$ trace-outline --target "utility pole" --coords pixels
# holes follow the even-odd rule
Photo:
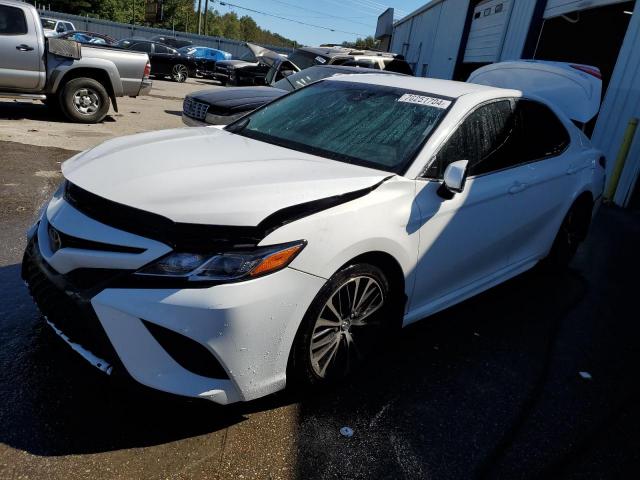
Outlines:
[[[135,25],[135,0],[133,0],[132,3],[132,22],[131,20],[132,25]]]
[[[208,8],[209,0],[205,0],[205,8],[204,27],[204,35],[207,35],[207,24],[208,12]]]
[[[201,32],[201,26],[202,14],[201,10],[202,4],[202,0],[198,0],[198,27],[197,31],[200,36]]]

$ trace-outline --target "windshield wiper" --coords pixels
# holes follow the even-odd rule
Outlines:
[[[226,130],[233,133],[237,133],[240,132],[246,128],[249,123],[250,123],[251,119],[250,117],[246,117],[244,118],[239,120],[227,126]]]

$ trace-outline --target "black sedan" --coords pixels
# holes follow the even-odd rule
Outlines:
[[[182,54],[172,47],[159,43],[146,40],[136,40],[126,39],[120,41],[116,46],[123,48],[148,53],[151,64],[151,74],[157,78],[171,77],[171,79],[177,82],[185,82],[189,76],[195,76],[196,64],[194,58],[190,56]]]
[[[398,75],[397,73],[366,68],[338,66],[314,66],[280,79],[271,86],[217,88],[195,92],[186,96],[184,101],[182,118],[184,123],[189,126],[222,125],[228,124],[250,111],[262,106],[277,98],[321,79],[341,74],[364,74],[369,73]]]

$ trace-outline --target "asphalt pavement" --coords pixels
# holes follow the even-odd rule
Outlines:
[[[111,379],[87,364],[46,329],[20,278],[20,261],[25,242],[24,232],[59,181],[59,164],[76,151],[0,141],[0,242],[0,450],[0,478],[74,479],[79,478],[215,478],[408,478],[443,479],[484,478],[635,478],[640,467],[639,358],[638,272],[640,268],[640,214],[609,207],[601,209],[588,240],[567,272],[553,274],[536,269],[402,331],[357,377],[330,391],[305,395],[279,394],[249,404],[220,407],[209,403],[162,395]],[[344,425],[354,430],[350,439],[339,434]]]

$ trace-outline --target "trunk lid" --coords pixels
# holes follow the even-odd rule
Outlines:
[[[533,60],[519,60],[491,64],[477,69],[470,76],[467,82],[497,87],[520,90],[525,94],[529,94],[540,97],[552,103],[558,107],[571,119],[578,122],[585,123],[592,119],[600,109],[602,82],[599,69],[591,66],[560,62]]]

